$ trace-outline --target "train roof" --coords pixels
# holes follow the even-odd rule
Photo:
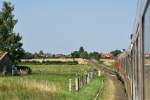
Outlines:
[[[118,55],[118,59],[122,58],[126,56],[131,53],[133,46],[133,45],[135,42],[139,34],[139,32],[137,32],[139,28],[140,23],[139,25],[140,22],[141,24],[142,20],[141,20],[143,16],[146,11],[147,6],[148,2],[150,2],[149,0],[138,0],[137,4],[138,2],[137,6],[138,5],[137,7],[136,16],[133,28],[133,34],[131,35],[133,35],[131,39],[131,42],[127,50],[122,53]]]
[[[136,15],[133,27],[133,34],[136,34],[139,26],[139,23],[143,22],[141,20],[143,16],[146,11],[147,5],[149,1],[150,0],[138,0],[137,4],[137,8]]]

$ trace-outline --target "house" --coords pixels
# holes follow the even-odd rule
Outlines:
[[[56,53],[55,58],[65,58],[65,55],[63,54],[57,54]]]
[[[111,53],[101,53],[101,59],[112,59],[113,57]]]
[[[0,51],[0,74],[4,74],[2,75],[8,74],[12,74],[12,67],[13,63],[10,58],[8,52]]]
[[[150,53],[145,53],[145,57],[150,57]]]
[[[65,54],[65,58],[72,58],[72,55],[70,54],[66,55]]]

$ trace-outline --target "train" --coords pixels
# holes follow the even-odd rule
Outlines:
[[[150,85],[150,78],[149,79],[146,77],[150,77],[150,71],[145,65],[145,58],[144,54],[146,53],[150,53],[150,13],[150,0],[138,0],[138,3],[136,16],[134,25],[133,34],[131,34],[131,42],[128,49],[122,53],[118,55],[116,59],[115,60],[115,70],[118,72],[122,79],[124,83],[126,91],[128,96],[128,100],[150,100],[150,90],[148,84]],[[147,76],[148,74],[149,76]]]

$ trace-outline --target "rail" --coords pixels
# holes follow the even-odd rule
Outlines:
[[[104,71],[104,73],[111,74],[111,75],[115,75],[115,71],[108,68],[104,65],[102,64],[98,64],[97,61],[93,60],[90,60],[89,63],[90,64],[92,65],[98,70]]]

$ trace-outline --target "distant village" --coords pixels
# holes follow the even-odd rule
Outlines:
[[[53,54],[40,52],[38,53],[32,53],[34,54],[30,53],[26,53],[28,54],[24,56],[24,59],[28,59],[39,58],[57,58],[55,59],[60,58],[67,58],[65,59],[69,58],[73,58],[72,54]],[[108,52],[104,53],[99,53],[99,58],[104,59],[113,59],[113,55],[110,53],[106,53]],[[79,58],[81,57],[76,57]]]
[[[85,58],[80,57],[76,57],[74,58],[72,54],[65,54],[67,55],[63,54],[52,54],[40,52],[38,53],[32,54],[30,53],[29,55],[29,52],[27,57],[26,55],[24,59],[21,59],[21,62],[41,62],[39,63],[46,62],[71,62],[75,61],[79,64],[87,64],[87,60],[89,60]],[[113,55],[110,53],[96,53],[98,54],[94,56],[98,56],[97,58],[100,60],[101,59],[113,59]],[[91,56],[89,59],[92,59],[92,58]],[[93,58],[94,59],[96,58],[93,57]]]
[[[78,57],[79,58],[73,58],[73,55],[71,54],[66,55],[64,54],[54,54],[44,53],[41,51],[38,53],[33,53],[35,54],[27,53],[26,53],[24,57],[19,61],[21,62],[25,62],[23,63],[30,62],[58,62],[56,63],[61,62],[71,62],[75,61],[79,64],[87,64],[87,59],[82,58]],[[10,56],[9,57],[9,53],[4,51],[0,51],[0,71],[3,75],[10,74],[18,74],[17,70],[18,72],[18,70],[16,66],[13,62]],[[110,53],[99,53],[98,55],[100,59],[113,59],[113,55]]]
[[[115,58],[115,54],[118,55],[117,51],[102,53],[95,52],[91,53],[92,56],[88,58],[87,58],[83,56],[83,58],[79,55],[78,57],[74,57],[73,53],[68,54],[64,55],[66,54],[55,54],[45,53],[42,51],[38,52],[40,53],[32,53],[26,52],[25,54],[19,62],[22,63],[34,63],[32,62],[37,63],[61,63],[59,64],[64,63],[62,64],[66,63],[75,64],[75,63],[78,64],[86,64],[88,63],[88,59],[94,59],[99,58],[96,60],[103,61],[106,59],[109,60],[113,60]],[[2,74],[6,74],[9,73],[14,74],[18,73],[17,71],[16,64],[15,66],[10,56],[9,57],[9,53],[4,51],[0,51],[0,72],[2,72]],[[148,58],[150,58],[150,53],[145,53],[145,57]],[[90,53],[87,55],[90,56]],[[83,52],[85,52],[84,49]],[[13,68],[13,72],[12,70]]]

